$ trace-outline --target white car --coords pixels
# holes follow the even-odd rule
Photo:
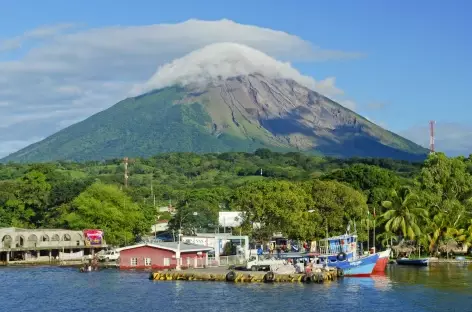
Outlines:
[[[263,270],[270,270],[272,265],[273,266],[281,266],[285,264],[285,260],[275,259],[276,258],[266,259],[258,259],[258,257],[252,256],[251,256],[246,264],[246,269],[254,271]]]
[[[119,251],[113,250],[108,250],[103,254],[99,256],[99,260],[104,261],[116,261],[119,259],[120,253]]]

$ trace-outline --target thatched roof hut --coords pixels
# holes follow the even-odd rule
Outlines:
[[[414,242],[412,241],[408,241],[402,240],[398,245],[394,246],[392,246],[392,248],[398,256],[399,253],[405,253],[408,255],[416,251],[417,249]]]
[[[444,243],[444,242],[439,245],[439,251],[443,253],[452,253],[450,252],[457,254],[463,253],[467,253],[468,247],[467,249],[467,245],[464,245],[459,243],[452,239],[451,239]]]

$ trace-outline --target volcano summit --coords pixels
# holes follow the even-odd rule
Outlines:
[[[342,93],[328,80],[318,82],[310,77],[303,76],[289,64],[280,62],[259,51],[243,45],[231,43],[220,43],[207,46],[161,67],[149,81],[132,89],[133,95],[109,108],[6,157],[3,161],[15,161],[28,162],[58,160],[97,160],[122,157],[144,157],[163,152],[205,152],[250,151],[263,147],[281,151],[303,151],[334,156],[385,157],[410,160],[419,160],[425,157],[427,150],[416,144],[376,125],[361,116],[326,97]]]

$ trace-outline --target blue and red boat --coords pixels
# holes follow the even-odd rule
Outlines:
[[[320,241],[319,254],[317,255],[320,260],[320,263],[324,263],[331,267],[342,269],[345,276],[365,277],[371,275],[376,264],[379,259],[379,254],[376,253],[365,256],[360,256],[357,248],[357,235],[353,234],[344,234],[344,235],[328,238]]]

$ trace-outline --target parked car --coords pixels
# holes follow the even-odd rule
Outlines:
[[[108,250],[103,254],[99,255],[99,260],[102,261],[116,261],[119,259],[120,253],[119,251],[113,250]]]

